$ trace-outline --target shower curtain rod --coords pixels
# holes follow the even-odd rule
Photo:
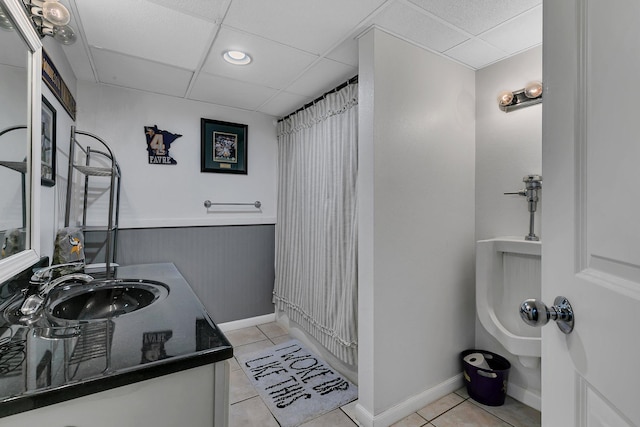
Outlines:
[[[299,112],[304,110],[310,107],[316,103],[324,99],[328,95],[336,92],[340,90],[350,84],[358,83],[358,74],[338,86],[337,87],[326,92],[322,95],[291,113],[285,116],[278,120],[278,122],[283,121]]]

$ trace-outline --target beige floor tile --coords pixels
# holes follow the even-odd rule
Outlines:
[[[339,408],[312,420],[307,422],[300,425],[300,427],[353,427],[357,425],[343,412]]]
[[[240,369],[242,369],[241,368],[235,357],[234,358],[228,359],[229,367],[230,367],[230,371],[234,371]]]
[[[421,427],[427,425],[427,420],[426,420],[416,413],[414,413],[393,424],[392,427]]]
[[[268,409],[267,407],[259,397],[256,397],[234,404],[230,406],[229,423],[229,427],[249,427],[253,426],[266,427],[279,427],[279,425]]]
[[[356,416],[355,407],[358,402],[357,400],[354,401],[345,405],[340,408],[355,424],[359,426],[361,424],[357,421]]]
[[[288,331],[281,325],[275,322],[271,322],[266,324],[258,325],[258,328],[269,338],[273,338],[282,336],[288,334]]]
[[[269,339],[274,343],[274,345],[278,345],[292,339],[293,338],[288,335],[282,335],[284,336],[274,337]]]
[[[230,404],[233,404],[259,395],[242,369],[230,372]]]
[[[512,427],[507,423],[481,408],[467,401],[446,412],[430,422],[436,427]]]
[[[241,356],[271,347],[275,346],[271,341],[264,339],[266,340],[250,343],[251,344],[241,345],[234,348],[234,354],[236,357]]]
[[[253,327],[244,328],[231,331],[225,333],[225,334],[229,341],[234,347],[248,344],[268,339],[256,326],[251,326]]]
[[[469,398],[469,396],[466,385],[461,388],[455,391],[455,393],[465,399]]]
[[[472,400],[470,402],[480,407],[512,425],[515,427],[541,427],[541,413],[533,408],[527,406],[522,403],[507,396],[504,405],[500,406],[486,406]]]
[[[417,411],[419,415],[428,421],[432,420],[464,401],[464,399],[455,393],[451,393]]]

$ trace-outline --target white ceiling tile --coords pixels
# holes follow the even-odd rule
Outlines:
[[[193,16],[200,17],[211,22],[219,23],[222,19],[226,9],[231,0],[147,0],[150,2],[172,9],[177,12],[189,14]]]
[[[307,72],[302,77],[286,88],[287,92],[313,97],[317,97],[341,84],[358,73],[357,68],[327,59],[323,59],[316,64]]]
[[[385,0],[306,0],[302,2],[298,0],[271,0],[267,1],[245,0],[234,0],[225,19],[225,24],[316,54],[323,54],[336,43],[349,34],[357,24],[363,20],[373,11],[385,2]]]
[[[327,58],[357,67],[359,62],[359,49],[358,40],[354,38],[348,38],[343,42],[326,55]]]
[[[74,44],[62,47],[63,50],[71,66],[76,79],[81,80],[95,82],[96,80],[87,52],[81,43],[74,43]]]
[[[138,89],[146,91],[174,96],[184,96],[186,92],[193,73],[189,71],[142,59],[108,51],[92,48],[92,54],[98,73],[98,79],[103,83]]]
[[[456,26],[472,34],[477,35],[505,21],[538,5],[542,4],[542,0],[426,0],[408,0],[413,3]]]
[[[479,69],[496,61],[504,57],[505,53],[494,47],[480,40],[475,39],[471,39],[445,52],[445,55],[457,60],[475,69]]]
[[[277,117],[283,117],[293,112],[307,103],[312,101],[314,99],[282,91],[257,110],[260,112]]]
[[[209,56],[202,69],[208,73],[263,85],[280,90],[285,87],[306,68],[318,58],[308,53],[277,43],[223,26],[213,45]],[[244,51],[252,57],[252,62],[244,66],[232,65],[223,60],[222,55],[228,49]]]
[[[194,70],[206,52],[209,43],[216,29],[216,25],[207,21],[141,0],[108,0],[108,8],[103,1],[76,1],[89,45],[172,65]]]
[[[76,42],[70,45],[61,45],[65,55],[66,56],[77,79],[87,81],[96,82],[96,78],[90,61],[88,52],[79,33],[80,27],[78,24],[74,9],[71,6],[69,0],[59,0],[71,13],[71,19],[69,24],[76,32],[78,39]]]
[[[438,52],[442,52],[460,43],[468,38],[468,36],[455,30],[420,12],[413,7],[400,3],[394,3],[373,19],[373,22],[378,26],[422,46]]]
[[[506,23],[499,26],[481,35],[480,38],[495,46],[509,54],[514,54],[542,43],[542,5],[531,10]]]
[[[358,41],[354,37],[369,25],[375,25],[411,43],[446,55],[475,69],[481,68],[510,55],[541,43],[541,0],[304,0],[109,0],[107,5],[96,0],[61,0],[72,12],[72,26],[82,32],[76,45],[63,47],[78,80],[95,80],[157,93],[182,96],[187,89],[193,69],[198,75],[189,95],[191,99],[279,116],[287,114],[358,73]],[[253,63],[245,67],[234,67],[221,60],[222,51],[230,48],[244,50],[253,56]]]
[[[271,97],[277,93],[277,90],[236,80],[229,79],[204,73],[201,73],[196,80],[188,99],[190,99],[249,110],[254,110],[264,103]]]

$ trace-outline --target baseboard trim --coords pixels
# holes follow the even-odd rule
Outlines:
[[[219,329],[225,332],[235,330],[267,323],[274,322],[275,320],[275,312],[270,314],[232,321],[218,324]]]
[[[519,401],[524,404],[541,412],[541,396],[539,392],[537,393],[514,384],[510,382],[508,385],[507,394],[514,399]]]
[[[408,416],[440,398],[461,388],[463,384],[462,379],[462,374],[458,374],[433,387],[407,399],[403,402],[377,415],[373,415],[359,403],[355,407],[356,416],[359,423],[364,427],[386,427]]]

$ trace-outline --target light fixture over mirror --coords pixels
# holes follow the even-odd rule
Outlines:
[[[539,81],[531,81],[522,89],[515,91],[504,91],[499,94],[497,100],[500,110],[507,112],[533,105],[538,104],[542,102],[543,84]]]
[[[67,24],[70,22],[71,16],[67,8],[56,0],[23,0],[23,1],[29,12],[31,20],[41,37],[47,36],[51,36],[59,42],[66,45],[74,43],[77,37],[73,28]]]
[[[70,14],[68,10],[61,4],[57,1],[44,1],[41,8],[42,13],[42,17],[52,24],[56,26],[62,26],[67,25],[70,21]]]

